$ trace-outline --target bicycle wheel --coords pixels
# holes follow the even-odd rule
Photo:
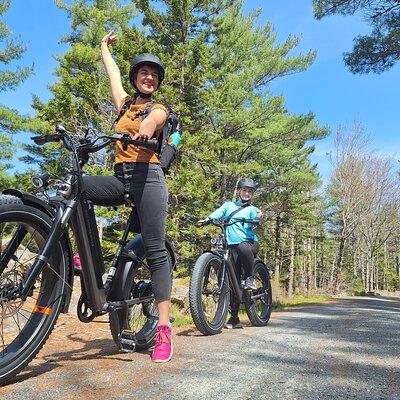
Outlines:
[[[124,309],[117,310],[117,314],[118,320],[116,324],[110,315],[110,329],[114,340],[118,347],[122,349],[120,337],[122,331],[131,332],[130,337],[133,343],[135,350],[143,350],[152,346],[154,342],[156,333],[156,329],[158,321],[158,310],[153,296],[151,300],[132,305]],[[151,283],[150,274],[149,270],[141,264],[137,269],[135,265],[130,268],[134,268],[133,274],[128,274],[133,278],[125,280],[123,290],[123,299],[126,300],[142,297],[147,297],[153,295],[153,291]]]
[[[272,292],[269,272],[264,263],[259,260],[256,260],[253,271],[253,275],[255,276],[257,289],[252,291],[251,298],[245,299],[245,308],[250,321],[255,326],[265,326],[269,321],[272,308]]]
[[[201,255],[197,260],[193,269],[190,283],[189,296],[190,311],[194,322],[198,330],[205,335],[211,335],[219,333],[224,326],[229,308],[229,284],[227,276],[222,270],[222,259],[217,255],[208,252]]]
[[[23,369],[35,356],[44,344],[50,334],[59,314],[64,297],[67,272],[67,264],[61,243],[56,244],[48,261],[37,278],[31,291],[26,298],[8,299],[7,294],[12,288],[16,288],[29,269],[46,240],[50,230],[52,222],[48,216],[39,210],[23,204],[20,199],[9,196],[0,196],[0,384],[3,384]]]

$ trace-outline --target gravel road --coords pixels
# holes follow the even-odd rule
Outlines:
[[[10,384],[0,389],[0,397],[5,400],[34,399],[175,399],[279,399],[291,400],[320,399],[395,400],[400,398],[400,299],[383,297],[355,297],[335,300],[323,304],[303,306],[287,311],[273,313],[269,325],[264,328],[256,328],[246,325],[244,329],[231,331],[225,330],[222,334],[210,337],[201,336],[194,328],[177,331],[175,337],[175,356],[169,364],[159,365],[151,363],[148,353],[118,353],[113,345],[106,321],[100,321],[85,325],[69,314],[61,316],[56,328],[39,356]]]

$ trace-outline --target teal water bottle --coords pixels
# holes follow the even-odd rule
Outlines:
[[[179,144],[181,140],[181,135],[179,131],[175,131],[170,135],[170,139],[169,143],[172,147],[176,148]]]

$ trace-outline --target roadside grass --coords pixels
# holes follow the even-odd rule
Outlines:
[[[194,323],[191,316],[189,309],[185,310],[185,309],[180,307],[176,304],[171,304],[170,312],[172,317],[174,318],[173,326],[176,327],[183,327],[191,325],[195,324]]]
[[[321,303],[330,299],[330,295],[315,295],[310,297],[302,296],[298,296],[291,299],[283,297],[273,300],[273,311],[280,311],[289,308],[309,304]]]
[[[331,297],[327,295],[315,295],[310,297],[302,296],[298,296],[292,299],[281,297],[273,301],[273,308],[272,313],[275,311],[281,311],[290,308],[303,305],[310,304],[320,303],[328,300]],[[194,324],[189,309],[182,308],[182,307],[176,304],[171,304],[171,314],[174,319],[173,326],[176,327],[184,327],[189,326]],[[239,314],[242,317],[247,317],[246,311],[242,305]],[[272,316],[273,319],[273,313]]]

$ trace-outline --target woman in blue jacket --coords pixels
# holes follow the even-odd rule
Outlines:
[[[258,237],[253,231],[253,224],[247,223],[243,223],[239,221],[227,227],[227,241],[228,245],[233,251],[237,276],[240,280],[242,268],[244,273],[244,289],[256,289],[256,284],[252,269],[253,269],[254,259],[259,249]],[[241,178],[238,183],[238,200],[234,202],[230,201],[226,202],[220,207],[213,212],[204,220],[198,221],[196,225],[201,226],[211,219],[217,219],[229,217],[236,219],[258,220],[262,215],[261,210],[251,204],[251,200],[258,185],[255,181],[249,178]],[[230,310],[231,316],[226,325],[226,328],[231,329],[242,328],[238,315],[239,305],[231,299]]]

